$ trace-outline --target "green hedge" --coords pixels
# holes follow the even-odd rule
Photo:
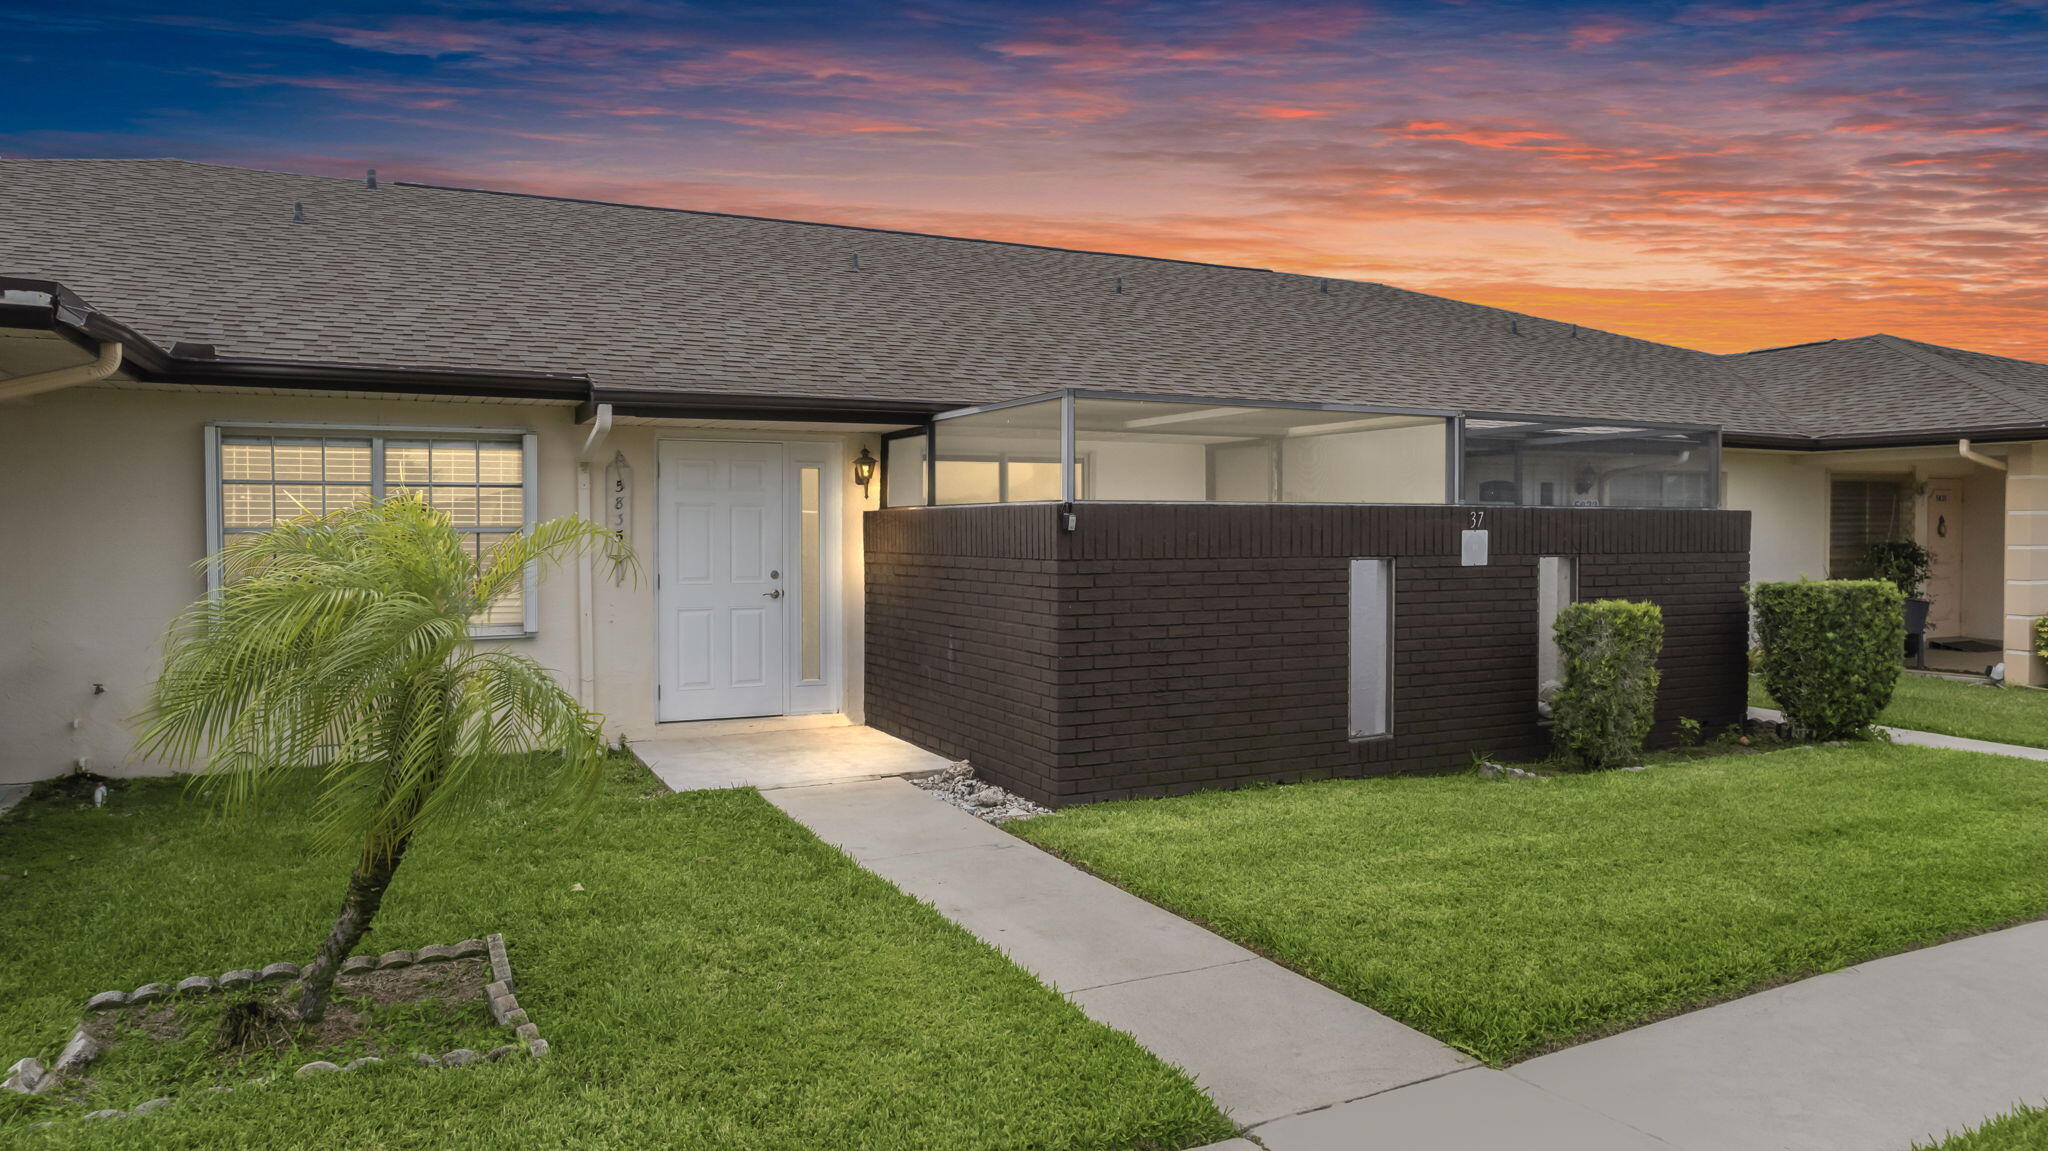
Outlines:
[[[1643,744],[1652,724],[1659,678],[1657,663],[1663,639],[1662,611],[1656,604],[1614,600],[1573,603],[1560,611],[1554,627],[1563,669],[1563,684],[1552,700],[1553,738],[1559,752],[1586,767],[1609,768],[1640,762]]]
[[[1868,727],[1888,703],[1901,672],[1904,640],[1903,596],[1896,586],[1884,580],[1804,581],[1755,584],[1751,597],[1760,645],[1765,686],[1797,731],[1811,738],[1828,739],[1858,734]]]

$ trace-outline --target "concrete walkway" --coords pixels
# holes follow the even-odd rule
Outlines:
[[[1328,1110],[1277,1120],[1249,1132],[1269,1151],[1451,1151],[1495,1147],[1546,1151],[1904,1151],[2048,1094],[2048,923],[2037,923],[1874,961],[1639,1028],[1501,1070],[1472,1069]]]
[[[745,720],[729,720],[659,725],[641,738],[629,738],[629,747],[673,791],[753,786],[763,790],[932,773],[949,765],[949,760],[874,729],[849,723],[842,714]]]
[[[1127,1032],[1160,1057],[1183,1067],[1244,1127],[1425,1081],[1474,1066],[1467,1056],[1090,875],[897,779],[774,790],[764,797],[875,872],[1000,949],[1101,1022]]]
[[[1889,734],[1895,742],[1908,745],[2000,755],[2048,762],[2048,749],[1978,740],[1878,725],[1880,730]],[[1751,718],[1768,722],[1782,722],[1784,718],[1782,711],[1751,706],[1749,713]]]

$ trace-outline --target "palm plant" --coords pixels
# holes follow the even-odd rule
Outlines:
[[[486,783],[524,764],[552,763],[567,789],[588,802],[600,782],[606,749],[600,717],[583,708],[532,658],[501,650],[479,650],[470,635],[471,618],[522,583],[527,567],[605,549],[617,565],[632,562],[624,543],[595,523],[575,516],[551,520],[509,537],[485,557],[474,557],[448,517],[415,494],[288,522],[240,539],[207,562],[221,564],[222,591],[185,609],[169,628],[163,668],[145,713],[144,749],[181,765],[195,764],[231,814],[245,811],[303,774],[312,774],[322,843],[355,852],[342,909],[301,979],[291,1018],[307,1023],[320,1021],[340,965],[367,932],[415,833]]]

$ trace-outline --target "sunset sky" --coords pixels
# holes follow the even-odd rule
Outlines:
[[[1380,4],[873,2],[822,4],[541,0],[400,5],[253,5],[228,1],[185,8],[113,3],[0,10],[0,155],[167,156],[298,171],[500,188],[1124,251],[1376,280],[1719,352],[1879,331],[2048,361],[2048,0],[1558,4],[1458,0]]]

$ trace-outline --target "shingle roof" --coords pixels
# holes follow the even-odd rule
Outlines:
[[[1873,337],[1739,357],[1718,356],[1380,285],[1195,263],[719,214],[278,173],[166,160],[0,160],[0,274],[52,279],[160,343],[211,342],[223,356],[588,374],[601,387],[671,392],[977,403],[1078,386],[1151,393],[1364,403],[1723,424],[1732,432],[1775,434],[1878,430],[1872,419],[1918,421],[1930,389],[1944,398],[1929,420],[2041,418],[2048,409],[2048,367],[1893,340],[1960,366],[1948,373]],[[2002,383],[2005,394],[1961,377],[1971,372]]]
[[[1782,402],[1803,412],[1805,426],[1826,435],[1869,434],[1926,429],[1988,428],[2048,424],[2048,365],[1989,355],[1881,334],[1750,353],[1735,360],[1735,367],[1752,374]]]

